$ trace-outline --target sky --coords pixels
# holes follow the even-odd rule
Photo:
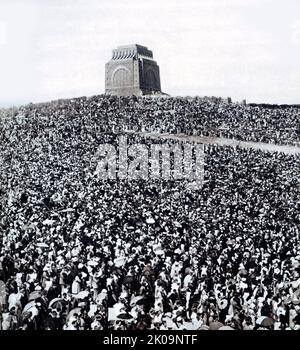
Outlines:
[[[300,0],[163,0],[140,1],[133,0],[0,0],[0,107],[65,98],[100,94],[104,92],[105,63],[110,60],[113,49],[120,45],[141,44],[151,49],[160,68],[162,90],[170,95],[191,96],[212,96],[231,97],[235,102],[244,99],[248,102],[267,103],[300,103]]]

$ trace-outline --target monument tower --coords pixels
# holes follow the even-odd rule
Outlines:
[[[113,50],[113,54],[111,60],[106,64],[105,75],[105,93],[120,96],[141,95],[146,95],[161,92],[160,77],[159,67],[153,59],[153,53],[146,47],[134,44],[136,45],[121,46]]]

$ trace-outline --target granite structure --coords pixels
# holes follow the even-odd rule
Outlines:
[[[105,75],[105,93],[120,96],[127,96],[134,95],[138,96],[142,95],[157,94],[161,92],[160,75],[159,67],[153,59],[153,53],[146,46],[136,45],[121,46],[113,50],[113,54],[111,60],[106,64]]]

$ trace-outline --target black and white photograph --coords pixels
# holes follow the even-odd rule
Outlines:
[[[46,330],[62,334],[69,330],[82,333],[105,334],[99,345],[114,344],[133,348],[138,345],[195,345],[204,333],[213,336],[221,331],[273,331],[300,331],[300,4],[298,0],[172,0],[128,1],[112,0],[0,0],[0,334],[38,333]],[[143,340],[139,334],[153,334]]]

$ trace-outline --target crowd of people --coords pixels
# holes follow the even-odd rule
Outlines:
[[[9,115],[21,113],[26,116],[40,118],[44,116],[47,122],[50,115],[55,120],[59,116],[69,117],[89,115],[91,119],[96,120],[97,127],[103,131],[120,131],[126,129],[140,131],[194,135],[214,137],[234,138],[238,140],[281,144],[300,145],[300,126],[299,122],[300,112],[300,106],[247,105],[242,103],[234,103],[220,98],[180,97],[120,97],[105,95],[101,95],[88,98],[84,97],[70,100],[64,100],[36,105],[30,104],[19,109],[11,109]]]
[[[178,132],[190,132],[195,124],[199,132],[212,133],[211,125],[222,125],[228,116],[227,125],[239,125],[230,131],[243,138],[255,139],[259,134],[252,134],[242,125],[262,125],[261,137],[266,141],[286,142],[287,134],[290,141],[299,141],[299,126],[294,135],[289,131],[296,127],[297,111],[291,109],[270,111],[251,112],[251,108],[220,103],[217,107],[210,101],[171,98],[160,100],[145,98],[131,99],[101,96],[93,98],[22,107],[15,115],[0,120],[0,308],[1,330],[99,330],[108,329],[139,330],[146,329],[213,330],[300,329],[300,295],[299,182],[300,156],[225,146],[205,145],[205,176],[201,188],[193,189],[186,185],[189,180],[137,179],[102,179],[97,176],[98,148],[102,143],[117,145],[118,135],[126,129],[133,130],[152,128],[161,132],[172,132],[170,124]],[[141,143],[150,146],[153,142],[174,145],[172,140],[155,141],[132,133],[128,138],[130,144]],[[280,126],[287,129],[270,140],[269,128]],[[200,121],[190,125],[188,121],[191,115],[198,116]]]

